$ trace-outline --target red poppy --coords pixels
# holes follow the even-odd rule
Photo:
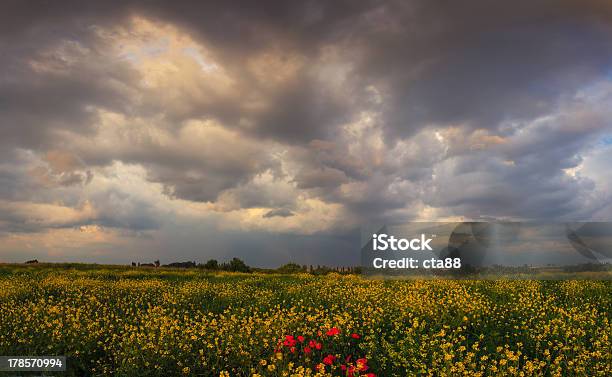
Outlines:
[[[350,366],[348,369],[348,371],[347,376],[349,377],[353,377],[354,375],[355,368],[354,366]]]
[[[331,355],[327,355],[323,360],[323,363],[327,365],[332,365],[335,359],[336,359],[335,356]]]
[[[360,339],[360,335],[356,333],[352,333],[351,336],[353,339]]]
[[[339,334],[340,332],[338,328],[334,327],[333,327],[327,331],[326,335],[330,336],[334,336]]]
[[[288,335],[285,337],[285,341],[282,343],[286,346],[291,347],[295,346],[296,342],[296,341],[292,335]]]
[[[296,348],[295,347],[291,347],[290,350],[291,353],[295,353],[296,352]]]
[[[321,343],[317,342],[313,340],[310,340],[309,342],[309,346],[310,348],[314,348],[318,350],[320,350],[322,347]]]
[[[367,359],[365,358],[361,358],[356,360],[357,368],[360,371],[365,371],[369,369],[369,368],[367,365]]]
[[[304,346],[304,353],[307,354],[311,353],[311,351],[312,351],[310,347],[306,346],[305,348]]]
[[[301,343],[302,343],[306,340],[305,339],[304,337],[300,335],[300,336],[297,337],[297,340]]]

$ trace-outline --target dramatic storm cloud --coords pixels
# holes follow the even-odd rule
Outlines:
[[[354,264],[358,259],[358,229],[363,223],[420,220],[491,219],[570,221],[612,220],[612,177],[608,171],[612,155],[612,6],[606,1],[445,2],[417,1],[199,2],[195,1],[99,2],[2,2],[0,14],[0,262],[29,259],[115,262],[243,257],[250,264],[268,266],[291,261],[318,264]]]

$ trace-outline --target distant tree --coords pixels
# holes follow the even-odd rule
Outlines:
[[[323,266],[317,265],[317,267],[313,272],[312,270],[312,274],[317,275],[325,275],[333,271],[334,271],[334,269],[327,266]]]
[[[136,263],[134,262],[132,262],[131,265],[132,267],[136,267]]]
[[[37,264],[39,263],[38,260],[34,259],[35,260],[29,260],[24,263],[28,264]]]
[[[192,268],[196,267],[196,263],[191,261],[186,261],[188,262],[176,262],[166,265],[167,267],[180,268]]]
[[[160,265],[160,261],[158,260],[157,259],[154,263],[155,267],[159,267]]]
[[[294,263],[288,263],[278,268],[277,271],[281,273],[288,273],[286,274],[296,273],[304,271],[302,267],[298,264]]]
[[[237,272],[250,272],[250,268],[249,267],[245,262],[238,258],[234,257],[229,263],[224,265],[228,271]]]
[[[209,259],[203,266],[203,268],[211,270],[215,270],[219,269],[219,265],[218,261],[214,259]]]

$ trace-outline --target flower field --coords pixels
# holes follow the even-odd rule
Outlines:
[[[31,268],[0,266],[0,355],[68,355],[68,375],[169,376],[179,375],[210,376],[377,376],[445,375],[593,376],[612,376],[611,327],[612,281],[373,281],[354,276],[269,275],[263,274],[210,274],[193,270],[98,268],[79,269],[36,267]]]

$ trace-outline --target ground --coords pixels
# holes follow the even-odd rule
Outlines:
[[[16,266],[0,265],[0,355],[67,355],[68,375],[157,376],[182,375],[214,376],[355,375],[399,376],[412,375],[570,375],[607,376],[612,374],[611,336],[612,282],[583,280],[555,281],[524,280],[520,281],[421,280],[399,281],[368,280],[358,276],[329,275],[325,276],[298,275],[209,273],[199,270],[147,269],[93,266]]]

